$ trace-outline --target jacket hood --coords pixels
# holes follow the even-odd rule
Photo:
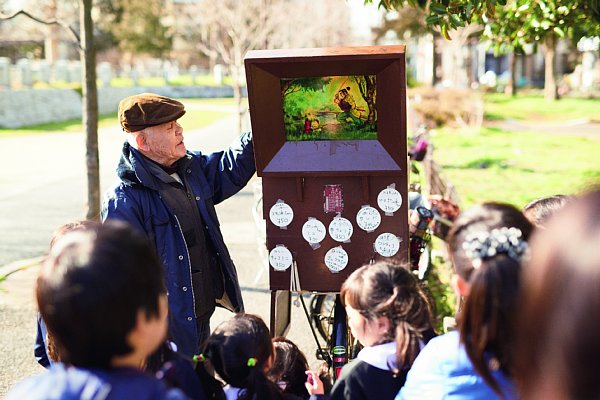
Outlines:
[[[146,165],[146,161],[142,155],[126,141],[123,146],[121,156],[116,171],[118,176],[124,184],[130,186],[143,185],[153,189],[157,189],[156,185],[153,178]]]
[[[144,157],[139,151],[134,148],[126,141],[123,146],[121,156],[117,168],[117,175],[125,185],[131,186],[142,185],[155,190],[158,190],[155,177],[148,166],[149,160]],[[192,161],[192,157],[189,152],[179,161],[182,168],[186,168]]]

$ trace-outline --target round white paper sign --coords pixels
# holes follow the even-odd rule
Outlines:
[[[361,208],[358,212],[356,217],[357,225],[362,229],[368,232],[375,230],[380,225],[381,221],[381,215],[378,210],[371,206],[367,206]]]
[[[324,260],[327,267],[330,271],[334,273],[338,272],[342,270],[347,266],[348,262],[348,255],[344,249],[340,246],[338,246],[329,250],[326,254]]]
[[[331,237],[335,240],[339,242],[347,242],[351,237],[353,233],[353,228],[352,224],[348,219],[341,217],[335,217],[329,226],[329,233]]]
[[[269,215],[271,222],[275,225],[279,227],[285,227],[289,225],[292,221],[294,216],[293,209],[287,204],[283,202],[280,202],[273,205],[270,210]]]
[[[386,188],[380,192],[377,199],[378,205],[384,212],[388,213],[392,213],[397,211],[401,207],[402,203],[402,197],[400,193],[396,189],[392,188]]]
[[[326,234],[326,229],[323,223],[316,219],[310,219],[305,222],[302,228],[302,235],[305,240],[310,243],[319,243],[325,238]]]
[[[382,256],[387,257],[391,257],[395,255],[399,251],[400,245],[400,239],[395,235],[391,233],[381,233],[377,238],[375,242],[375,248],[376,252]]]
[[[291,253],[286,247],[282,246],[277,246],[270,251],[269,258],[269,262],[272,267],[277,271],[284,271],[290,267],[292,263],[293,258]]]

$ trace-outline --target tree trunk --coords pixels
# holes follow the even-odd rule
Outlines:
[[[355,77],[355,81],[359,87],[360,93],[363,98],[367,104],[368,109],[367,112],[367,123],[374,126],[376,119],[375,94],[376,88],[375,84],[375,80],[368,75],[363,75],[362,78],[358,77]]]
[[[242,125],[243,114],[244,112],[242,108],[241,83],[240,85],[239,81],[235,80],[233,88],[234,92],[234,98],[236,102],[237,112],[237,114],[238,130],[236,134],[240,134],[241,133],[243,128]]]
[[[365,99],[367,103],[368,107],[368,111],[367,122],[372,126],[374,126],[376,121],[376,113],[375,98],[374,100],[376,88],[374,79],[370,78],[367,74],[365,77],[366,87],[366,97]]]
[[[95,47],[93,37],[93,23],[91,15],[92,4],[92,0],[80,0],[80,31],[82,32],[80,56],[82,64],[82,72],[84,79],[84,84],[82,88],[82,120],[86,133],[86,157],[87,179],[87,205],[86,218],[90,220],[98,220],[100,213],[100,188],[98,142],[98,107],[96,77],[96,60]]]
[[[58,59],[58,49],[59,25],[53,24],[48,26],[48,35],[45,39],[44,44],[44,48],[45,58],[49,63],[53,65]],[[56,0],[54,0],[49,3],[47,10],[48,14],[51,19],[55,19],[57,16],[57,7]]]
[[[509,71],[510,75],[509,82],[505,90],[505,94],[509,96],[516,96],[517,92],[517,87],[516,80],[517,82],[516,71],[516,61],[517,57],[513,50],[508,54],[509,62]]]
[[[230,71],[232,79],[233,84],[233,88],[234,98],[236,106],[237,112],[237,121],[238,129],[237,134],[241,133],[243,128],[242,125],[243,112],[242,105],[242,80],[240,74],[240,69],[243,70],[243,67],[239,67],[236,63],[230,66]]]
[[[545,84],[544,88],[545,94],[545,99],[551,101],[558,100],[558,95],[555,74],[554,63],[555,59],[557,36],[551,33],[545,38],[545,51],[544,55],[545,63]]]
[[[438,51],[436,43],[437,41],[436,33],[432,33],[432,53],[433,51],[432,67],[433,71],[432,72],[432,85],[434,88],[439,81],[437,72],[440,65],[438,61],[437,53]]]

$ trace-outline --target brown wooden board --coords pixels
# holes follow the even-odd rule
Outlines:
[[[289,330],[291,323],[291,292],[287,290],[271,291],[270,329],[271,337],[286,336]]]
[[[298,200],[296,179],[263,177],[263,213],[266,217],[267,245],[269,251],[278,245],[284,245],[290,250],[297,265],[301,290],[328,292],[339,291],[341,285],[351,272],[373,260],[390,259],[380,256],[375,252],[373,244],[378,235],[385,232],[392,233],[401,238],[400,249],[396,256],[392,257],[393,261],[406,263],[408,259],[408,217],[407,180],[405,175],[395,176],[371,176],[366,178],[347,176],[325,177],[302,177],[302,201]],[[340,215],[351,221],[354,230],[350,243],[340,243],[331,238],[328,233],[320,244],[320,248],[313,250],[309,243],[303,238],[301,230],[304,223],[311,217],[318,219],[328,228],[336,213],[324,213],[323,194],[325,185],[341,185],[343,189],[344,210]],[[377,205],[377,197],[380,191],[393,184],[402,195],[403,201],[401,208],[391,216],[387,216]],[[383,220],[376,230],[370,233],[365,232],[356,225],[356,215],[362,205],[369,205],[379,210]],[[284,230],[274,225],[268,218],[270,209],[278,200],[282,200],[293,208],[294,214],[293,222]],[[324,256],[329,249],[340,245],[348,253],[349,261],[348,266],[338,273],[331,273],[324,263]],[[270,286],[272,290],[290,290],[290,269],[283,271],[276,271],[270,267]]]

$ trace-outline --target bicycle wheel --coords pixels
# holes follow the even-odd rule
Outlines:
[[[335,294],[326,293],[328,294],[315,294],[311,303],[311,307],[313,323],[322,338],[328,343],[330,342],[333,319],[334,306],[335,302]]]

